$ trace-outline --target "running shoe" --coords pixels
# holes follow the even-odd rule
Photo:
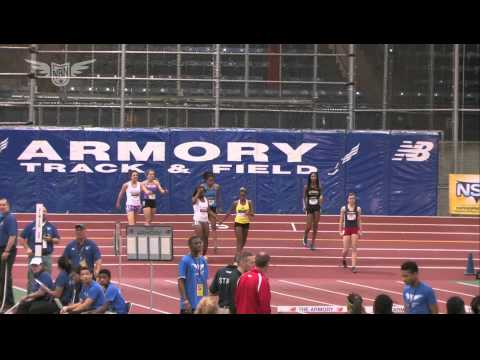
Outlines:
[[[344,260],[343,258],[342,263],[343,268],[347,268],[347,262],[345,258]]]
[[[314,251],[315,250],[315,246],[312,244],[310,244],[310,250]]]
[[[353,272],[351,273],[357,273],[357,271],[356,267],[352,267],[351,271]]]
[[[302,241],[303,246],[306,247],[308,246],[308,241],[307,237],[304,237]]]

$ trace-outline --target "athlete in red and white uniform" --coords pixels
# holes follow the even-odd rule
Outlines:
[[[349,193],[347,205],[341,208],[340,217],[339,230],[340,234],[343,238],[342,264],[344,268],[347,268],[347,264],[346,257],[350,248],[352,249],[352,272],[356,273],[357,271],[356,267],[357,259],[357,245],[359,237],[361,234],[361,209],[356,202],[356,197],[354,193]]]

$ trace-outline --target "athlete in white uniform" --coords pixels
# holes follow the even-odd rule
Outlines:
[[[205,256],[207,252],[208,248],[209,226],[209,215],[217,221],[217,216],[210,208],[207,200],[204,195],[205,190],[203,186],[199,185],[197,188],[192,198],[192,204],[194,212],[193,221],[194,221],[193,225],[195,229],[196,235],[200,237],[203,241],[203,248],[202,255]]]
[[[124,183],[118,195],[116,203],[116,207],[120,209],[120,202],[124,194],[126,194],[126,209],[128,221],[128,225],[135,225],[137,214],[142,210],[141,201],[141,192],[143,192],[147,195],[151,193],[143,184],[138,181],[138,172],[134,170],[131,174],[131,181]]]

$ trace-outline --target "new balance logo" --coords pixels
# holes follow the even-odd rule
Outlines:
[[[349,153],[344,156],[341,160],[341,163],[342,165],[351,160],[352,158],[353,157],[358,154],[359,150],[360,143],[359,142],[356,146],[351,149]],[[338,162],[332,172],[328,173],[329,176],[332,176],[336,174],[340,169],[340,162]]]
[[[395,154],[392,160],[397,161],[402,161],[404,158],[407,161],[421,162],[429,159],[431,154],[431,150],[434,148],[434,144],[432,142],[422,141],[416,141],[414,145],[412,141],[404,140]]]
[[[8,138],[4,139],[4,140],[0,142],[0,153],[4,151],[8,146],[8,141],[10,140]]]

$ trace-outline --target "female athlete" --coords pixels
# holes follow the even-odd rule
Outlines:
[[[156,213],[156,195],[157,189],[162,194],[169,192],[162,187],[159,181],[156,177],[155,170],[149,169],[147,172],[147,179],[142,183],[144,187],[152,193],[146,196],[143,202],[143,211],[145,219],[145,225],[149,226],[151,224]]]
[[[207,252],[208,248],[209,228],[209,224],[208,220],[210,216],[216,219],[217,217],[215,213],[209,208],[207,200],[204,195],[204,188],[200,184],[195,191],[192,198],[192,202],[194,213],[194,218],[193,216],[195,232],[197,236],[201,238],[203,242],[203,248],[202,255],[205,256]]]
[[[118,195],[116,203],[116,206],[119,210],[120,206],[120,202],[126,192],[126,208],[128,223],[130,225],[136,225],[137,214],[141,212],[141,191],[148,195],[152,193],[146,189],[144,185],[138,181],[139,173],[136,170],[132,171],[130,176],[131,180],[123,184],[123,185]]]
[[[309,232],[313,229],[312,237],[312,241],[310,245],[310,250],[315,250],[315,242],[317,234],[318,228],[318,224],[320,219],[320,215],[321,205],[323,201],[322,190],[319,183],[318,172],[313,172],[309,174],[307,186],[306,184],[304,188],[304,196],[303,200],[304,204],[304,209],[306,212],[307,217],[306,220],[306,226],[303,241],[303,245],[307,247],[308,245],[308,238]]]
[[[215,183],[215,179],[214,174],[210,172],[206,172],[203,177],[205,182],[201,184],[205,191],[205,196],[207,199],[209,207],[212,212],[216,214],[217,212],[217,207],[221,212],[220,197],[220,184]],[[217,254],[217,243],[216,218],[209,216],[209,220],[211,227],[214,243],[214,253]]]
[[[246,244],[247,240],[250,222],[254,215],[254,209],[253,202],[246,197],[247,193],[247,189],[241,186],[238,200],[234,201],[231,207],[224,217],[219,223],[220,226],[230,215],[235,209],[236,213],[235,222],[234,224],[236,240],[236,247],[235,262],[242,251]]]
[[[361,209],[358,205],[357,207],[356,196],[353,192],[349,192],[347,205],[341,208],[339,228],[340,234],[343,238],[342,266],[347,269],[347,264],[346,257],[350,248],[352,249],[352,267],[351,269],[353,273],[357,272],[356,266],[357,262],[357,245],[359,237],[361,234]]]

